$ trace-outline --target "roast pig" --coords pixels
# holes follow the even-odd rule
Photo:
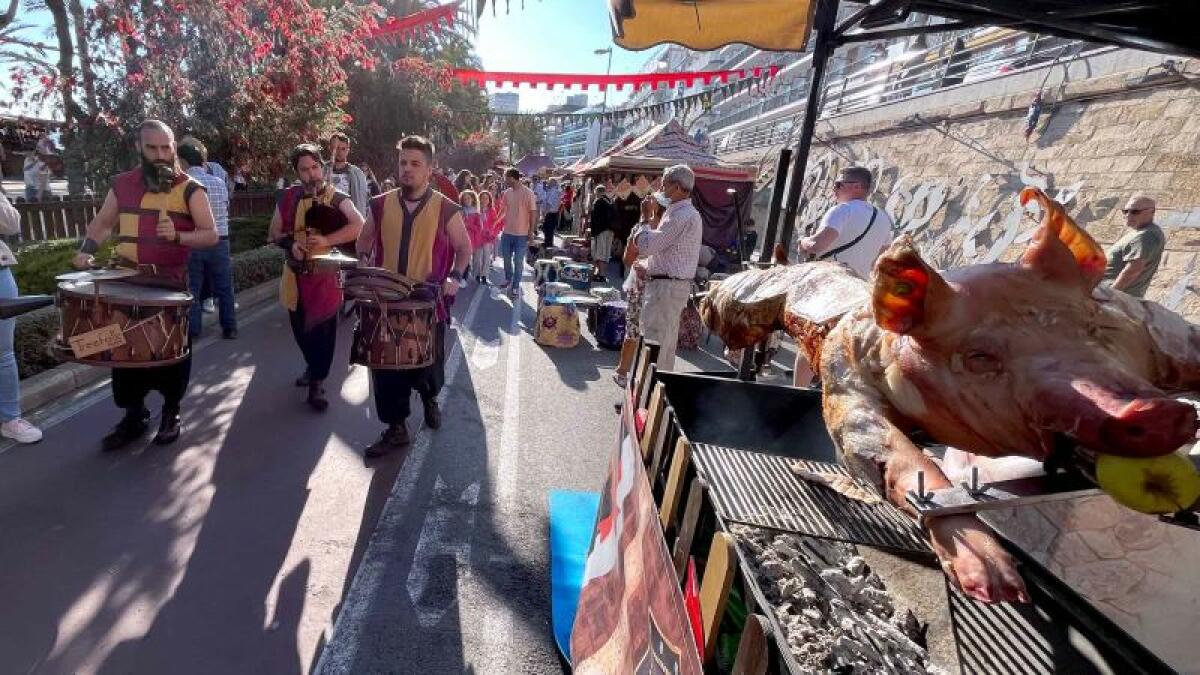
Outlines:
[[[1022,193],[1022,200],[1039,200],[1045,214],[1033,240],[1018,262],[975,265],[939,273],[924,261],[910,238],[900,237],[879,259],[870,283],[839,264],[818,263],[740,273],[724,281],[706,300],[702,312],[708,325],[732,348],[748,346],[778,327],[794,336],[822,381],[824,419],[845,465],[874,481],[892,503],[911,513],[905,494],[915,488],[917,470],[924,471],[927,490],[950,485],[939,467],[909,437],[918,429],[936,442],[985,457],[1021,455],[1043,460],[1065,439],[1102,453],[1153,457],[1171,452],[1197,437],[1196,409],[1167,395],[1200,386],[1200,330],[1161,306],[1097,285],[1104,266],[1103,250],[1058,205],[1035,188]],[[955,516],[929,523],[933,545],[951,579],[977,598],[988,600],[1023,599],[1023,586],[1007,556],[975,518]]]

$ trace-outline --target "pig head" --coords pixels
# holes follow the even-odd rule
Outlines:
[[[877,262],[870,306],[846,316],[827,338],[821,372],[826,394],[826,419],[846,458],[857,465],[880,452],[878,441],[869,449],[855,432],[872,417],[862,408],[879,410],[896,429],[920,428],[942,443],[983,456],[1025,455],[1044,460],[1064,438],[1098,452],[1129,456],[1155,456],[1170,453],[1196,437],[1197,414],[1190,405],[1170,399],[1165,392],[1200,387],[1200,336],[1195,328],[1160,307],[1096,285],[1105,261],[1100,247],[1045,195],[1030,193],[1026,198],[1042,200],[1046,215],[1033,241],[1018,262],[971,266],[940,274],[924,262],[910,239],[901,237]],[[876,456],[870,472],[886,473],[887,458]]]

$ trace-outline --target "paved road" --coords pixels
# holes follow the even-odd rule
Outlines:
[[[598,489],[616,430],[611,406],[618,392],[608,379],[617,355],[585,343],[572,350],[545,349],[531,341],[534,295],[530,289],[519,304],[485,290],[460,297],[441,432],[420,431],[420,407],[409,423],[417,441],[408,454],[365,463],[360,453],[379,433],[363,368],[336,369],[329,388],[335,402],[324,416],[309,412],[291,381],[301,368],[283,313],[272,305],[244,319],[238,342],[211,341],[198,346],[182,441],[166,450],[146,444],[128,453],[101,454],[97,442],[117,418],[106,388],[100,387],[43,411],[48,439],[36,446],[0,446],[0,599],[0,651],[4,672],[265,673],[307,672],[314,667],[338,618],[337,635],[323,662],[325,672],[474,673],[561,672],[550,634],[546,499],[550,488]],[[693,353],[690,360],[707,369],[718,364],[709,355]],[[343,330],[337,363],[346,363],[347,330]]]

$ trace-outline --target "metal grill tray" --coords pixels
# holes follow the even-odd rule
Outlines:
[[[966,675],[1050,675],[1057,672],[1086,672],[1090,670],[1082,663],[1064,664],[1061,654],[1056,661],[1055,649],[1045,635],[1052,630],[1035,606],[1000,603],[989,604],[973,600],[947,584],[946,589],[961,670]]]
[[[788,532],[907,552],[932,554],[925,538],[915,522],[886,501],[870,505],[843,496],[825,487],[808,483],[791,472],[790,465],[798,463],[810,471],[849,475],[845,468],[837,465],[706,444],[696,444],[693,454],[700,476],[706,480],[716,509],[724,520]]]

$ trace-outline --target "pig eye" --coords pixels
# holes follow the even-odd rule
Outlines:
[[[981,351],[975,350],[967,353],[964,362],[965,368],[970,372],[978,374],[997,373],[1002,370],[1002,365],[999,359],[995,355]]]

